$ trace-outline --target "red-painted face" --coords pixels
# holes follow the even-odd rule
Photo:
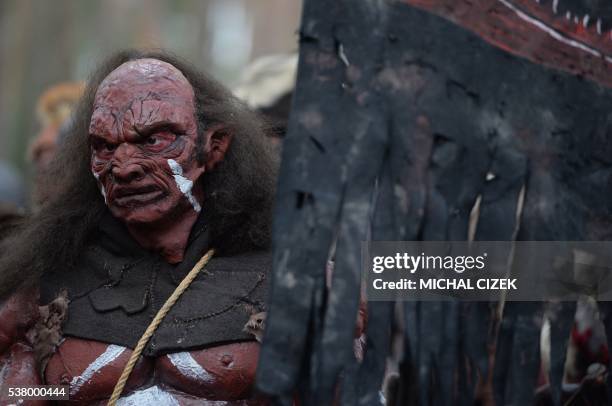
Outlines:
[[[100,85],[96,94],[90,123],[91,169],[98,182],[107,205],[114,216],[129,224],[140,224],[172,221],[187,213],[192,214],[199,211],[202,203],[202,191],[193,187],[206,168],[196,158],[197,122],[195,116],[194,92],[192,86],[179,70],[167,63],[154,59],[141,59],[124,63],[107,76]]]

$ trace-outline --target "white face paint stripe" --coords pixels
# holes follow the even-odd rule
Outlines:
[[[180,352],[178,353],[172,353],[167,355],[168,358],[173,365],[184,375],[191,378],[209,383],[213,383],[216,378],[203,368],[192,356],[189,352]]]
[[[192,181],[183,176],[183,172],[182,168],[176,161],[172,159],[168,159],[167,161],[170,168],[174,176],[174,179],[179,189],[185,196],[191,204],[196,212],[201,212],[201,207],[197,201],[191,193],[193,185]]]
[[[107,196],[105,190],[105,189],[102,183],[99,179],[99,174],[96,173],[92,171],[93,176],[94,176],[97,181],[99,188],[104,199],[105,204],[107,204]]]
[[[90,380],[93,375],[112,362],[124,352],[125,347],[114,345],[109,345],[106,350],[93,361],[80,376],[74,376],[70,384],[70,394],[71,396],[77,393],[81,386]]]
[[[170,393],[161,389],[157,386],[153,386],[143,390],[138,390],[127,396],[119,399],[116,404],[118,406],[155,406],[159,405],[168,406],[179,406],[179,403],[174,396]]]
[[[104,199],[104,203],[107,204],[108,204],[107,201],[107,197],[104,186],[100,183],[100,190],[102,195]]]
[[[528,15],[508,1],[506,0],[497,0],[501,3],[516,13],[518,17],[537,27],[548,34],[555,39],[565,44],[584,51],[595,56],[603,58],[608,62],[612,62],[612,57],[604,55],[597,50],[563,35],[559,32],[549,27],[542,22]]]

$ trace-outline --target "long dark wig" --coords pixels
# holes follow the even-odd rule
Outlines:
[[[203,208],[208,220],[212,246],[216,248],[220,256],[257,249],[265,249],[270,245],[271,219],[277,168],[277,157],[267,135],[265,123],[218,82],[199,72],[186,62],[165,52],[130,50],[117,53],[101,65],[90,78],[85,92],[76,109],[72,126],[63,141],[43,187],[42,194],[49,197],[37,213],[33,215],[13,234],[0,244],[0,300],[19,288],[35,285],[44,272],[70,272],[74,267],[85,245],[93,236],[101,218],[107,209],[90,169],[89,123],[95,94],[101,81],[111,72],[126,61],[144,58],[154,58],[169,63],[181,71],[194,88],[200,137],[209,126],[221,124],[233,135],[232,143],[223,161],[214,171],[205,173],[199,183],[203,187],[205,198]],[[204,160],[204,152],[201,140],[198,159]]]

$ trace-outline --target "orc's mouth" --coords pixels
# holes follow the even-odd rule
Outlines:
[[[612,63],[612,1],[606,0],[496,0],[513,11],[520,19],[540,30],[545,32],[556,40]]]
[[[160,200],[165,196],[165,193],[157,187],[153,185],[132,188],[126,187],[120,188],[114,192],[111,200],[113,201],[115,205],[123,207],[135,207],[141,205],[151,204]]]

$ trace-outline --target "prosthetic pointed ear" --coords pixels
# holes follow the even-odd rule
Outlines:
[[[206,149],[206,158],[205,167],[207,171],[213,170],[224,158],[228,149],[229,149],[233,136],[222,124],[208,128],[204,134]]]

